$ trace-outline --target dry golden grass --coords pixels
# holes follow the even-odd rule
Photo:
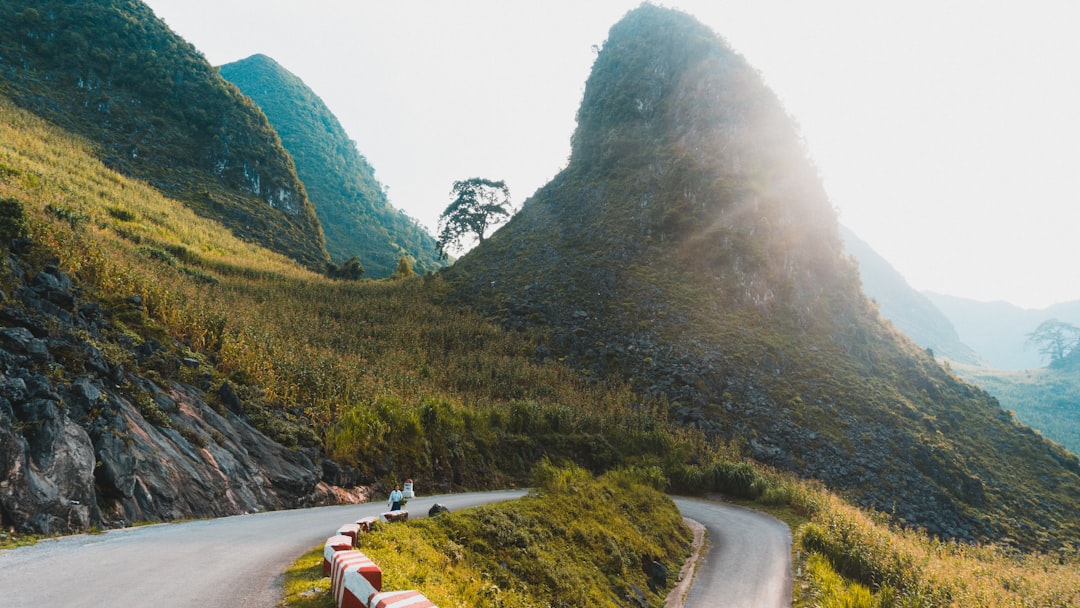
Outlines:
[[[850,505],[831,494],[823,493],[811,523],[801,528],[798,535],[802,548],[827,558],[831,570],[876,591],[873,606],[1017,606],[1064,607],[1080,605],[1080,560],[1076,554],[1045,555],[1019,552],[995,546],[973,546],[934,539],[919,531],[899,529]],[[820,563],[809,571],[818,590],[828,589],[828,595],[844,598],[845,592],[838,592]],[[850,590],[851,598],[863,596],[863,590],[853,585]]]

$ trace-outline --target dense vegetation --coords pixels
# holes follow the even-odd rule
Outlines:
[[[42,0],[0,3],[0,89],[20,105],[93,142],[96,155],[115,170],[140,178],[203,215],[220,221],[240,237],[260,244],[320,270],[327,260],[321,227],[287,153],[262,112],[222,78],[197,50],[166,27],[145,4],[136,0],[93,0],[85,2]]]
[[[1011,605],[1032,591],[1045,597],[1076,595],[1078,567],[1074,557],[1026,555],[938,542],[916,532],[903,532],[811,486],[744,461],[735,449],[708,441],[699,433],[671,426],[663,410],[643,411],[641,398],[616,385],[587,380],[554,361],[539,362],[531,335],[503,331],[473,314],[444,302],[445,284],[437,278],[371,282],[335,282],[298,268],[286,259],[241,241],[140,183],[109,170],[94,158],[89,147],[0,99],[0,199],[6,200],[4,226],[20,226],[81,280],[87,297],[109,304],[139,293],[147,303],[145,311],[114,314],[122,336],[152,336],[212,364],[215,386],[227,380],[236,384],[249,419],[285,443],[325,445],[339,456],[390,480],[411,475],[427,487],[446,489],[528,482],[532,463],[546,452],[598,470],[618,466],[660,467],[673,491],[715,491],[769,505],[787,505],[802,518],[816,518],[821,528],[814,541],[827,569],[819,565],[796,586],[803,597],[867,593],[885,581],[877,576],[897,563],[914,565],[903,592],[915,596],[923,584],[990,597],[981,605]],[[180,370],[145,370],[164,382],[191,380]],[[118,357],[123,350],[102,342],[101,351]],[[836,585],[836,571],[850,578]]]
[[[296,168],[324,229],[327,250],[336,264],[356,256],[370,278],[385,278],[394,273],[400,258],[404,256],[411,260],[414,271],[422,274],[442,268],[434,238],[414,220],[391,206],[383,186],[376,178],[373,169],[324,102],[303,82],[272,59],[263,55],[256,55],[220,67],[221,75],[253,99],[264,112],[296,164]]]

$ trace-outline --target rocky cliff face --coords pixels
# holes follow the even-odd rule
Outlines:
[[[209,374],[200,374],[200,360],[177,356],[157,340],[128,336],[118,344],[105,339],[113,313],[95,302],[83,300],[78,285],[30,241],[20,239],[0,267],[1,300],[0,327],[0,523],[5,528],[44,534],[68,533],[96,527],[122,526],[132,522],[222,516],[254,511],[362,500],[366,496],[355,474],[321,458],[314,449],[286,449],[246,422],[240,402],[227,382],[208,396]],[[183,368],[196,384],[185,384],[176,379]],[[138,298],[130,298],[124,305],[137,308],[142,305]],[[154,374],[132,371],[153,366]]]

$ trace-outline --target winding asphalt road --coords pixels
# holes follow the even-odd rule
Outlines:
[[[790,608],[792,601],[791,533],[787,525],[774,518],[746,508],[710,501],[678,497],[674,500],[684,516],[705,526],[708,536],[709,549],[698,563],[693,585],[685,600],[685,608]]]
[[[79,535],[44,541],[33,546],[0,552],[0,607],[98,608],[189,607],[271,608],[280,601],[279,576],[296,557],[322,541],[342,524],[385,511],[385,504],[377,503],[270,512],[208,520],[130,528],[94,535]],[[710,549],[700,562],[693,588],[687,596],[686,608],[791,606],[790,534],[781,523],[748,510],[712,502],[680,498],[675,500],[685,515],[705,525],[709,535]],[[520,497],[524,490],[414,498],[409,505],[412,514],[424,514],[436,501],[453,510]]]

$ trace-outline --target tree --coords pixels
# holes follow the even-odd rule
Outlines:
[[[331,262],[326,263],[326,273],[328,277],[349,280],[359,280],[363,275],[365,271],[357,256],[354,256],[339,266]]]
[[[406,256],[402,255],[399,260],[396,270],[389,278],[394,279],[408,278],[415,275],[412,265],[408,258]]]
[[[451,195],[454,199],[441,214],[439,220],[439,234],[437,242],[440,258],[446,260],[448,247],[463,249],[467,238],[473,235],[479,243],[483,243],[490,230],[509,219],[513,212],[513,208],[508,188],[503,181],[494,181],[482,178],[472,178],[467,180],[457,181],[453,184]]]
[[[1028,334],[1028,343],[1036,345],[1041,354],[1049,356],[1050,360],[1049,365],[1054,366],[1060,363],[1074,351],[1080,343],[1080,328],[1065,322],[1054,319],[1050,319],[1041,323],[1032,333]]]

